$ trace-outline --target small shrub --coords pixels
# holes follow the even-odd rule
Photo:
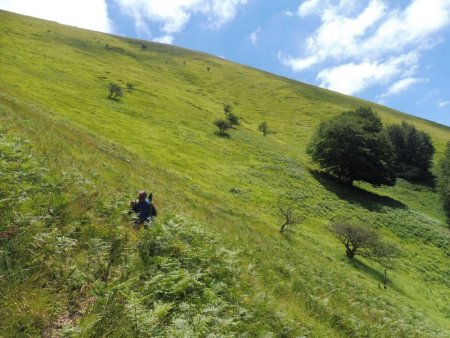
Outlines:
[[[262,131],[263,136],[266,136],[269,132],[269,128],[267,123],[266,122],[262,122],[258,125],[258,129],[261,133]]]
[[[231,128],[231,124],[227,120],[223,119],[217,119],[212,123],[219,129],[219,133],[220,135],[224,135],[226,130],[230,129]]]
[[[131,92],[135,89],[135,85],[132,83],[128,82],[126,86],[127,86],[127,90],[130,92]]]
[[[223,108],[225,115],[226,115],[232,112],[232,106],[229,104],[224,104]]]
[[[280,226],[279,233],[283,233],[287,231],[291,231],[293,226],[301,222],[302,218],[295,212],[293,206],[290,204],[286,202],[279,200],[278,203],[278,209],[279,213],[283,218],[283,222]]]
[[[234,114],[230,112],[226,115],[226,119],[230,124],[231,126],[240,125],[240,119]]]
[[[110,94],[109,93],[109,98],[116,100],[120,99],[118,98],[122,96],[123,96],[123,91],[121,87],[118,84],[114,83],[110,83],[108,87]]]

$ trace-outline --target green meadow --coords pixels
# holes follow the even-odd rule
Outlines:
[[[306,146],[319,123],[346,110],[370,105],[386,125],[405,121],[430,134],[436,149],[433,171],[437,175],[439,161],[450,138],[450,128],[424,120],[379,105],[263,72],[206,54],[175,47],[84,30],[0,11],[0,217],[0,321],[0,337],[450,337],[450,234],[436,188],[399,179],[394,187],[375,188],[361,182],[348,188],[323,174],[306,155]],[[383,286],[384,266],[361,258],[347,259],[344,248],[329,230],[332,221],[352,221],[370,225],[399,248],[401,254],[387,266],[387,288]],[[156,225],[147,231],[133,232],[127,209],[130,201],[142,189],[153,192],[158,214]],[[281,217],[277,205],[279,199],[290,202],[303,219],[289,234],[280,234]],[[218,136],[213,121],[224,116],[223,105],[230,104],[243,123],[227,131],[228,137]],[[118,100],[108,99],[110,82],[122,85],[125,94]],[[264,120],[272,132],[264,137],[257,127]],[[135,86],[127,91],[127,82]]]

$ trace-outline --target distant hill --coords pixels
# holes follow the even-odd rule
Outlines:
[[[450,128],[356,98],[287,79],[206,54],[166,45],[94,32],[0,11],[0,215],[4,221],[0,223],[0,336],[68,336],[79,337],[164,336],[359,337],[450,337],[450,236],[435,188],[401,180],[393,187],[374,188],[362,182],[347,188],[320,172],[306,154],[307,143],[320,122],[343,111],[369,105],[386,124],[405,121],[430,134],[437,150],[434,163],[442,157],[445,145],[450,139]],[[331,221],[350,220],[371,226],[400,249],[401,255],[387,268],[387,289],[383,287],[384,266],[361,258],[349,261],[342,246],[328,229]],[[153,191],[159,215],[154,229],[134,233],[127,210],[129,201],[142,189]],[[281,199],[290,202],[303,219],[292,234],[285,236],[277,231],[282,220],[276,203]],[[223,105],[229,104],[242,123],[227,132],[229,137],[218,137],[213,121],[224,116]],[[122,86],[124,95],[117,100],[108,98],[110,82]],[[264,137],[258,130],[260,122],[267,122],[272,133]]]

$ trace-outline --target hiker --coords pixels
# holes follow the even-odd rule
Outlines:
[[[153,195],[151,192],[147,199],[147,191],[140,191],[138,195],[138,200],[131,201],[130,206],[132,210],[136,213],[137,218],[134,224],[135,229],[139,229],[143,225],[146,229],[152,222],[154,217],[156,217],[156,209],[153,204]]]

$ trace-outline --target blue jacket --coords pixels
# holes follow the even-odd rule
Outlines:
[[[152,216],[152,212],[151,205],[149,201],[145,200],[146,201],[136,203],[133,207],[133,211],[137,213],[140,220],[142,221],[146,221]]]

